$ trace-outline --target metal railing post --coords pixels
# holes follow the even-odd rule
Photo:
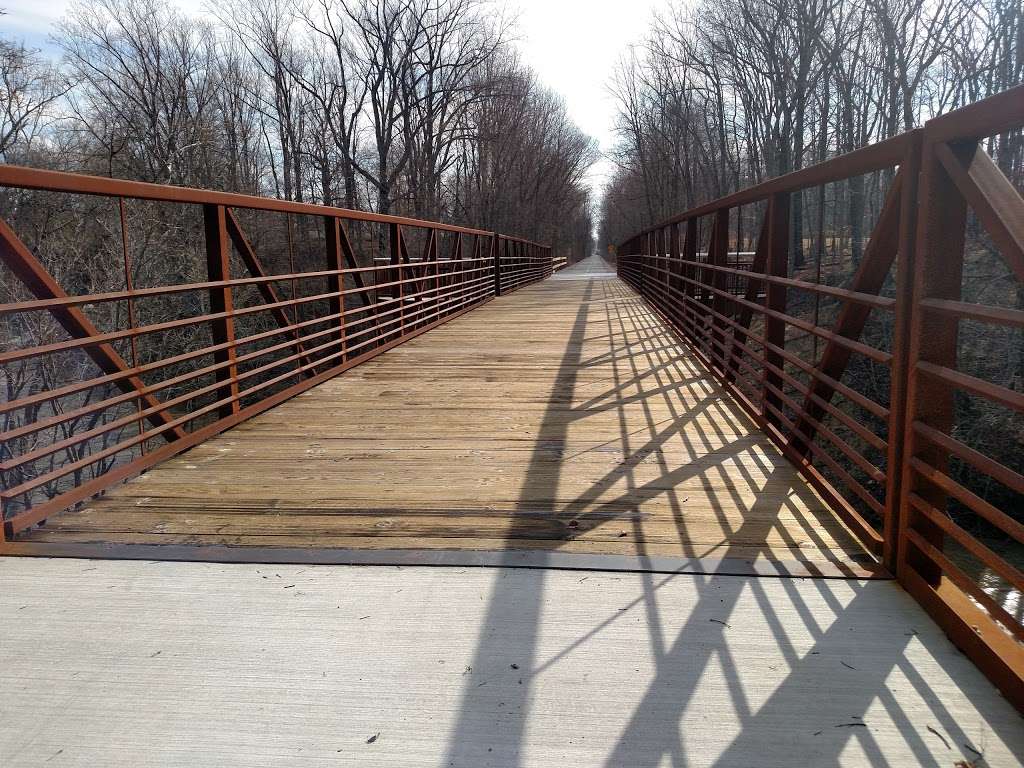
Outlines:
[[[211,320],[211,334],[214,345],[227,345],[225,349],[216,350],[213,355],[215,362],[222,365],[215,372],[216,380],[224,384],[216,390],[218,400],[231,398],[230,402],[220,405],[218,411],[221,419],[239,412],[240,407],[237,374],[232,286],[227,286],[209,288],[210,309],[212,314],[223,314],[223,317]],[[208,277],[209,282],[222,282],[230,280],[230,251],[225,206],[206,203],[203,207]]]
[[[959,318],[937,313],[929,317],[926,325],[920,303],[926,299],[960,300],[963,277],[965,238],[968,208],[963,196],[942,166],[936,154],[936,141],[931,141],[926,128],[922,145],[915,246],[907,350],[904,365],[907,375],[903,444],[900,458],[901,488],[895,557],[898,575],[902,577],[908,563],[932,586],[938,585],[942,568],[927,556],[910,553],[907,548],[907,530],[911,524],[909,495],[915,493],[937,509],[946,510],[946,493],[931,483],[919,481],[911,463],[918,457],[941,473],[948,473],[949,451],[930,441],[916,440],[913,425],[917,421],[945,434],[951,434],[955,419],[954,386],[938,377],[918,375],[917,368],[919,361],[956,370]],[[944,537],[941,529],[918,514],[913,527],[923,539],[941,551]],[[963,145],[962,151],[974,148]]]
[[[501,247],[499,234],[495,232],[491,234],[491,254],[493,270],[494,294],[496,297],[501,295],[500,253]]]
[[[790,210],[790,192],[774,193],[769,200],[768,219],[768,249],[766,271],[770,276],[786,278],[788,274],[788,262]],[[771,391],[770,387],[782,390],[782,378],[770,368],[783,369],[784,365],[783,355],[767,347],[764,351],[765,365],[762,376],[762,413],[767,422],[780,426],[779,419],[769,406],[781,409],[782,403],[778,396]],[[764,318],[764,333],[766,342],[780,349],[785,347],[786,324],[784,320],[766,314]],[[787,302],[787,287],[771,281],[766,287],[765,306],[768,311],[785,314]]]
[[[909,348],[914,296],[913,291],[916,259],[917,218],[923,130],[913,131],[900,171],[902,182],[900,202],[896,273],[895,327],[893,333],[893,356],[891,374],[890,412],[886,466],[886,494],[882,533],[883,539],[883,563],[891,573],[896,574],[902,567],[898,554],[904,519],[908,513],[901,501],[905,457],[904,448],[908,428],[907,417],[907,398],[909,390]]]
[[[327,292],[333,296],[328,303],[330,314],[338,314],[338,333],[334,337],[340,342],[343,354],[341,360],[345,360],[345,343],[344,298],[341,293],[344,283],[341,271],[343,269],[340,222],[337,218],[329,216],[324,218],[326,250],[325,269],[336,273],[327,277]]]

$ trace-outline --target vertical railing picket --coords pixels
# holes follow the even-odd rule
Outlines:
[[[939,510],[946,510],[946,494],[929,482],[920,480],[911,463],[917,458],[941,472],[948,473],[949,453],[944,447],[916,437],[913,425],[918,421],[945,434],[951,434],[954,421],[954,387],[940,378],[919,374],[918,366],[921,362],[953,369],[957,368],[958,317],[936,313],[926,320],[920,306],[925,299],[960,300],[963,275],[967,204],[936,156],[935,145],[926,127],[922,147],[910,322],[906,363],[907,379],[900,512],[897,547],[897,570],[902,579],[908,564],[934,587],[939,581],[942,569],[926,555],[909,551],[906,532],[911,527],[926,541],[941,551],[943,546],[943,531],[922,516],[910,513],[909,494],[916,494]],[[974,143],[958,146],[955,152],[973,153]]]
[[[124,279],[126,291],[130,292],[134,291],[133,268],[129,245],[124,197],[118,197],[118,207],[122,248]],[[137,317],[135,307],[135,302],[132,298],[128,298],[127,303],[128,323],[130,328],[135,329],[137,325]],[[138,344],[136,336],[130,338],[131,364],[134,369],[139,366]],[[141,415],[144,409],[142,397],[135,399],[136,410],[141,413],[137,426],[140,436],[145,430],[145,420]],[[139,450],[143,456],[146,452],[146,441],[142,440],[139,444]]]
[[[491,262],[493,273],[493,290],[495,296],[501,296],[500,252],[500,241],[498,233],[492,233],[490,241]]]
[[[691,218],[686,221],[686,233],[684,245],[683,265],[685,280],[685,292],[687,297],[692,298],[696,296],[696,287],[694,282],[697,276],[696,271],[696,260],[698,233],[698,222],[696,218]]]
[[[727,286],[726,274],[718,269],[712,269],[710,283],[715,290],[712,294],[711,306],[716,314],[711,317],[712,335],[711,354],[719,360],[721,371],[725,373],[727,366],[726,362],[725,337],[726,324],[718,315],[725,316],[729,311],[730,302],[724,296]],[[708,255],[708,261],[714,267],[726,267],[729,241],[729,208],[722,208],[716,212],[714,222],[714,247]]]
[[[218,408],[220,418],[226,418],[239,412],[239,391],[237,373],[232,286],[224,285],[209,288],[210,313],[223,315],[211,321],[211,334],[214,345],[226,347],[213,352],[214,362],[219,365],[215,373],[216,382],[223,384],[216,390],[218,400],[230,400],[221,404]],[[208,278],[209,282],[224,282],[230,280],[230,247],[227,230],[225,207],[221,205],[205,204],[203,208]]]
[[[916,249],[919,178],[921,163],[922,130],[915,130],[912,134],[900,168],[901,183],[898,243],[897,250],[895,321],[893,335],[893,353],[890,389],[890,412],[886,463],[885,514],[883,521],[883,563],[894,575],[900,568],[898,553],[902,519],[907,513],[902,507],[902,494],[904,451],[907,429],[907,400],[909,389],[909,347],[914,300],[913,291],[916,261],[918,257]]]
[[[790,219],[790,192],[772,194],[769,200],[768,219],[769,228],[767,245],[768,249],[766,271],[769,275],[784,278],[788,276],[789,225]],[[770,347],[764,349],[765,364],[762,374],[762,414],[769,423],[781,426],[781,422],[771,408],[782,409],[782,401],[771,391],[770,386],[782,390],[782,378],[773,368],[783,370],[784,358]],[[768,282],[765,289],[765,307],[769,312],[785,313],[787,302],[787,288],[775,282]],[[785,321],[767,314],[764,318],[764,334],[766,343],[782,350],[785,346]]]
[[[341,359],[343,363],[345,358],[344,351],[345,338],[344,319],[344,298],[342,294],[344,282],[341,270],[343,270],[340,222],[335,216],[325,216],[324,221],[326,250],[325,255],[325,270],[334,273],[327,276],[327,291],[331,296],[328,301],[328,314],[333,315],[338,315],[337,320],[338,331],[330,336],[331,340],[336,340],[342,347],[343,354]]]
[[[670,225],[668,272],[671,274],[668,283],[672,309],[670,318],[677,328],[681,328],[683,321],[682,313],[685,306],[681,298],[682,287],[681,274],[681,248],[679,227],[678,223],[674,223]]]

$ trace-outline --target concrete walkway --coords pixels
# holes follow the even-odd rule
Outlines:
[[[41,766],[389,766],[551,766],[759,766],[1016,766],[1024,752],[1022,719],[894,582],[538,570],[254,565],[0,557],[0,766]],[[499,594],[503,611],[490,610]]]

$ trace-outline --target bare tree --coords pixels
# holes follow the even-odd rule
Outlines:
[[[36,50],[28,48],[22,43],[8,39],[0,39],[0,160],[8,162],[12,161],[11,150],[16,146],[23,151],[44,131],[54,117],[51,108],[67,91],[68,83]]]
[[[68,74],[76,83],[69,102],[75,119],[75,130],[85,134],[94,146],[85,164],[102,163],[106,173],[157,182],[208,186],[216,174],[210,172],[215,156],[209,143],[215,96],[213,34],[208,27],[193,20],[188,21],[156,0],[92,0],[74,5],[65,20],[58,25],[57,43],[63,49]]]

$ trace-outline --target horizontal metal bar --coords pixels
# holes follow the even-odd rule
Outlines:
[[[852,491],[880,517],[885,518],[885,510],[883,504],[876,499],[873,494],[854,478],[831,456],[820,446],[813,442],[808,442],[806,447],[840,478],[846,488]],[[791,433],[795,432],[797,426],[781,410],[766,400],[764,404],[765,408],[771,411]]]
[[[805,479],[812,485],[869,550],[876,554],[881,553],[883,541],[881,534],[864,518],[806,458],[796,453],[789,445],[785,437],[775,426],[771,424],[745,394],[736,387],[730,380],[720,373],[693,340],[675,326],[674,321],[657,306],[641,293],[642,297],[655,315],[664,320],[666,326],[695,356],[712,374],[741,407],[772,441]],[[639,286],[626,282],[639,292]]]
[[[470,235],[489,237],[494,233],[488,231],[405,217],[371,213],[335,207],[238,194],[69,173],[0,164],[0,186],[108,197],[115,197],[173,203],[222,206],[230,208],[331,217],[353,221],[398,225]],[[503,235],[504,239],[536,245],[512,236]]]
[[[0,470],[8,471],[13,468],[90,440],[135,422],[142,416],[148,416],[150,409],[104,424],[91,430],[39,448],[35,451],[15,457],[0,465]],[[69,465],[64,465],[49,473],[35,478],[7,491],[12,496],[28,492],[77,470],[129,449],[163,431],[159,429],[138,435],[127,443],[123,442]],[[182,425],[206,413],[212,408],[235,400],[239,400],[255,391],[320,365],[325,361],[375,342],[387,334],[379,334],[375,338],[350,347],[345,351],[333,354],[291,371],[259,386],[244,391],[234,398],[225,398],[200,410],[191,412],[171,423]],[[238,382],[297,360],[346,343],[351,337],[347,336],[275,361],[240,374],[233,381]],[[219,389],[224,383],[217,382],[160,404],[159,411],[168,410],[179,404]],[[259,350],[247,356],[250,360],[268,354],[267,350]],[[368,329],[379,332],[382,326],[397,324],[399,319]],[[332,327],[315,334],[319,336],[337,332]],[[466,302],[454,298],[450,303],[458,302],[459,306],[472,301],[477,297],[470,297]],[[233,364],[225,362],[209,368],[212,370]],[[484,292],[477,292],[477,296],[482,296]],[[187,378],[196,378],[194,373]],[[283,346],[293,346],[287,342]]]
[[[975,513],[1020,543],[1024,543],[1024,525],[964,487],[943,472],[916,457],[910,457],[908,464],[922,478],[930,482],[946,493],[953,496]]]
[[[936,299],[925,299],[920,302],[920,306],[929,310],[987,323],[1013,327],[1024,327],[1024,311],[1015,309],[989,306],[950,300]]]
[[[17,409],[31,407],[44,402],[62,398],[130,376],[147,373],[223,350],[245,346],[265,339],[290,333],[298,329],[342,318],[344,313],[337,313],[299,322],[285,328],[277,328],[231,341],[206,347],[111,374],[104,375],[51,390],[45,390],[14,401],[0,402],[0,413],[10,412]]]
[[[916,366],[917,370],[939,379],[955,387],[1008,407],[1018,412],[1024,412],[1024,394],[955,370],[939,365],[925,361],[918,361]]]
[[[404,271],[410,268],[410,264],[390,265],[269,275],[257,277],[202,282],[82,295],[0,304],[0,316],[13,313],[53,309],[58,307],[79,306],[117,301],[159,297],[181,293],[205,291],[214,288],[238,288],[278,282],[286,282],[354,274],[392,270]],[[372,290],[375,285],[344,290],[344,295]],[[487,259],[463,259],[452,263],[487,262]],[[405,278],[400,282],[407,282],[425,279],[421,276]],[[433,262],[425,262],[421,265],[425,267]],[[474,270],[482,270],[490,267],[479,267]],[[444,274],[460,274],[463,272],[452,272]],[[396,281],[385,285],[395,285]],[[384,287],[384,283],[375,287]]]
[[[1024,124],[1024,85],[1019,85],[985,99],[931,119],[925,125],[926,138],[931,141],[960,141],[977,140],[1019,128]]]
[[[797,413],[819,428],[829,439],[876,482],[885,484],[886,478],[885,474],[854,449],[849,444],[820,422],[807,416],[799,405],[781,390],[769,384],[765,384]],[[809,389],[780,368],[767,361],[764,356],[756,354],[744,344],[730,337],[721,342],[714,338],[713,329],[701,329],[701,334],[704,339],[709,340],[711,345],[721,348],[727,342],[743,351],[766,369],[775,373],[803,394],[808,395]],[[820,401],[826,411],[838,418],[862,437],[869,436],[868,442],[883,452],[886,448],[886,442],[864,429],[851,418],[831,404]],[[719,370],[724,371],[727,363],[734,359],[740,365],[755,375],[759,372],[739,356],[727,360],[716,354],[715,359],[720,363]],[[694,312],[688,307],[684,307],[686,312]],[[697,330],[692,323],[691,330]]]
[[[883,486],[887,483],[886,475],[833,431],[819,421],[811,418],[802,410],[802,406],[791,398],[782,390],[767,382],[763,385],[778,396],[783,403],[788,406],[802,418],[814,426],[875,482]],[[719,347],[719,353],[711,353],[719,364],[719,368],[724,371],[729,360],[725,359],[722,353],[726,342],[715,339],[712,329],[702,330],[703,337],[709,342],[708,349]],[[740,347],[765,368],[779,374],[785,378],[789,378],[783,371],[767,361],[764,357],[756,355],[743,344],[733,341],[734,345]],[[736,357],[735,361],[753,374],[759,373],[741,357]]]
[[[737,269],[708,263],[688,261],[684,259],[678,260],[673,260],[668,257],[663,258],[671,263],[695,266],[700,269],[704,269],[732,275],[818,293],[843,300],[864,304],[876,308],[891,311],[895,309],[896,302],[894,298],[879,296],[791,278],[787,278],[746,270]],[[680,275],[674,275],[677,279]]]
[[[849,349],[884,365],[891,365],[892,355],[852,339],[841,336],[782,312],[769,309],[763,305],[744,299],[700,281],[685,276],[675,275],[668,271],[655,268],[649,271],[663,274],[690,284],[768,317],[773,318]]]
[[[974,581],[941,551],[925,539],[911,527],[905,534],[910,543],[942,569],[942,575],[971,597],[993,618],[997,620],[1010,632],[1020,640],[1024,640],[1024,627]]]
[[[306,378],[290,387],[242,409],[237,413],[214,422],[173,442],[158,448],[133,461],[114,468],[102,475],[79,485],[52,499],[9,518],[4,523],[8,538],[22,530],[141,472],[237,424],[383,353],[406,341],[464,314],[491,299],[486,298],[478,302],[411,331],[401,338],[395,339],[310,378]]]
[[[634,235],[632,240],[690,219],[706,216],[725,208],[731,208],[765,200],[775,194],[798,191],[802,189],[865,174],[899,165],[903,160],[913,132],[908,132],[812,166],[778,177],[680,213]]]
[[[915,433],[943,448],[974,467],[981,472],[988,475],[1017,493],[1024,494],[1024,476],[968,446],[956,439],[920,421],[914,421],[912,425]]]
[[[661,284],[648,284],[648,288],[668,291],[681,300],[695,304],[703,312],[721,320],[733,327],[740,330],[750,339],[775,352],[788,361],[800,368],[807,374],[821,381],[846,398],[884,421],[889,415],[889,409],[873,401],[856,391],[823,373],[815,367],[784,349],[768,342],[763,337],[741,326],[730,318],[717,312],[699,301],[696,297],[688,295],[672,287]]]

